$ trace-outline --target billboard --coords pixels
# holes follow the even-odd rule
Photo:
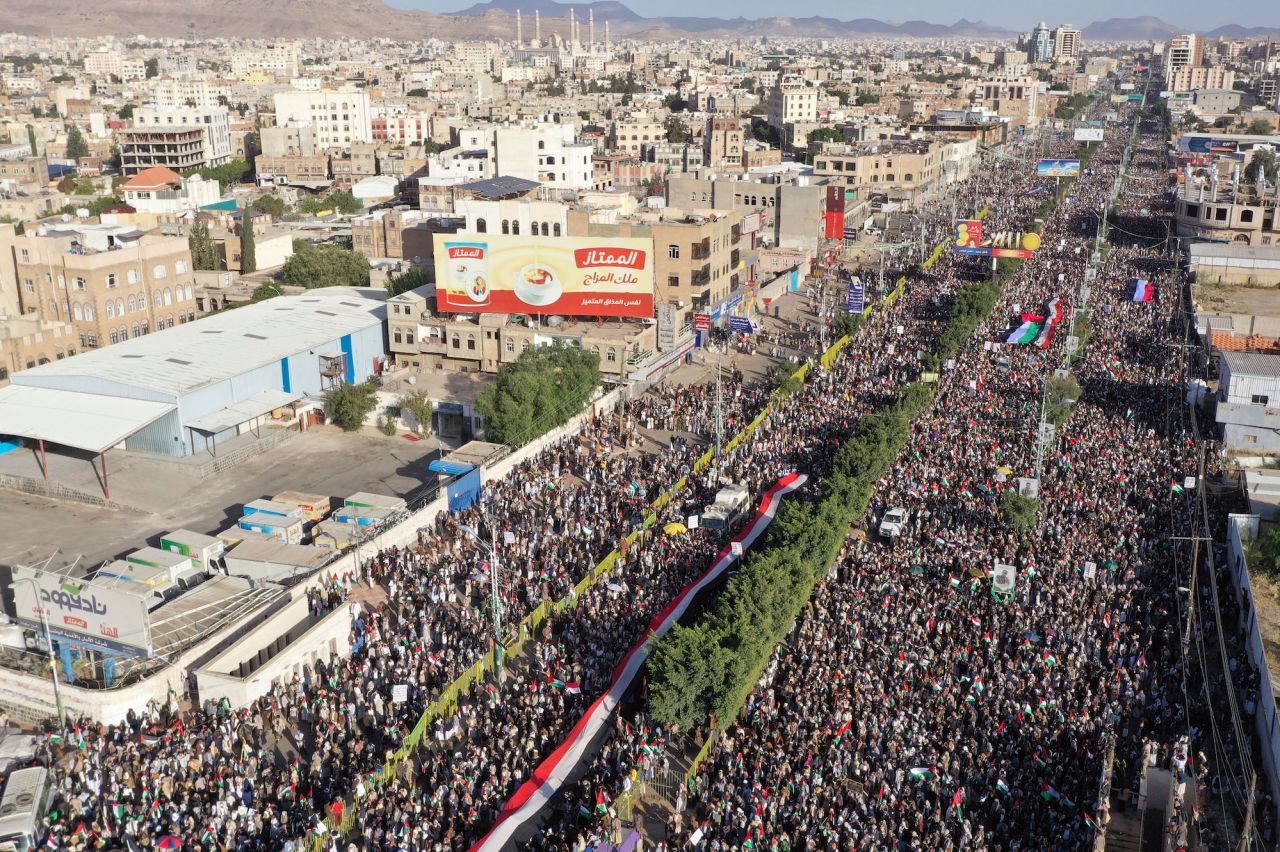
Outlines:
[[[1104,132],[1102,128],[1077,128],[1074,132],[1074,141],[1097,142],[1103,141],[1103,136]]]
[[[471,506],[479,496],[482,490],[481,471],[479,467],[472,467],[465,473],[452,479],[446,486],[448,504],[450,511],[461,511]]]
[[[958,255],[1003,258],[1030,258],[1040,246],[1041,240],[1040,235],[1034,232],[1017,232],[1007,231],[987,232],[981,219],[970,219],[956,221],[953,239],[953,250]]]
[[[63,576],[15,566],[13,571],[15,611],[18,622],[37,631],[43,630],[40,617],[42,609],[53,638],[76,642],[95,649],[130,655],[150,656],[151,648],[147,603],[151,588],[139,583],[139,592],[87,582],[72,581]]]
[[[1184,136],[1179,139],[1179,146],[1184,148],[1188,153],[1203,154],[1225,154],[1239,152],[1239,140],[1217,138],[1206,136]]]
[[[654,317],[653,243],[651,239],[591,237],[542,238],[505,235],[434,235],[437,308],[440,312],[473,313],[554,314],[612,317]]]
[[[1038,161],[1036,173],[1041,176],[1066,177],[1077,177],[1080,172],[1080,160],[1063,160],[1046,159]]]
[[[833,240],[842,239],[844,235],[845,203],[845,193],[843,187],[834,185],[826,187],[825,222],[825,235],[827,239]]]
[[[855,278],[849,282],[847,294],[846,307],[846,313],[853,314],[863,313],[865,304],[865,286],[859,279]]]

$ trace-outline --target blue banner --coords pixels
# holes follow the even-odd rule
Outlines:
[[[847,313],[852,314],[862,314],[865,308],[865,285],[857,278],[851,280],[848,286],[847,301]]]
[[[480,469],[477,467],[449,482],[447,486],[448,505],[451,512],[463,510],[471,506],[479,496],[482,487]]]
[[[754,327],[748,318],[735,316],[730,318],[730,331],[737,333],[750,334],[754,332]]]

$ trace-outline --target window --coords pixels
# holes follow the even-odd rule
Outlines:
[[[514,341],[510,338],[505,339],[505,349],[507,353],[513,353],[515,348],[514,345]]]
[[[83,320],[83,313],[81,305],[79,303],[75,303],[72,307],[72,315],[75,320]]]
[[[1215,210],[1215,221],[1226,221],[1227,217],[1228,209],[1226,208],[1219,208]]]
[[[487,233],[487,226],[485,218],[478,218],[476,221],[476,229],[477,233]]]
[[[29,293],[34,293],[34,280],[30,278],[23,279],[24,289]]]
[[[73,290],[76,292],[85,292],[86,288],[86,280],[82,277],[75,277],[73,280]]]
[[[459,336],[456,335],[451,338],[451,347],[454,349],[460,349],[461,345]]]
[[[680,255],[680,247],[676,244],[670,244],[668,247],[668,259],[679,259]]]
[[[184,274],[187,270],[187,263],[183,260],[179,260],[175,262],[175,274]]]
[[[548,223],[544,222],[541,225],[541,235],[544,237],[549,236],[549,228]]]
[[[132,268],[126,271],[126,277],[127,283],[132,284],[138,283],[139,277],[139,272],[136,268]]]
[[[518,221],[512,221],[511,225],[512,229],[511,231],[512,235],[520,235],[520,227]]]
[[[106,285],[108,289],[115,289],[118,285],[118,281],[116,273],[108,273],[106,277]]]
[[[127,305],[129,313],[133,313],[137,311],[137,306],[135,296],[129,296]]]
[[[1267,405],[1269,402],[1269,395],[1252,394],[1251,399],[1251,403],[1257,405]]]
[[[167,287],[163,292],[163,303],[166,307],[172,305],[173,299],[171,290]]]
[[[1254,220],[1254,211],[1252,210],[1246,209],[1241,211],[1240,220],[1243,223],[1252,223]]]
[[[617,358],[616,352],[613,348],[607,349],[607,361],[613,363],[611,362],[616,362]]]
[[[393,335],[393,339],[395,343],[399,344],[403,342],[401,332],[398,330],[396,330]]]
[[[24,248],[20,250],[20,258],[23,263],[29,263],[30,259],[29,250]]]
[[[112,329],[109,335],[110,343],[115,344],[119,342],[119,335],[116,329]]]
[[[475,351],[476,347],[476,339],[474,334],[469,334],[467,341],[467,349],[470,351]]]
[[[167,275],[167,268],[162,264],[157,264],[153,269],[153,277],[157,280],[164,279]]]
[[[668,287],[679,287],[680,283],[679,275],[670,275],[668,278]]]
[[[105,308],[105,315],[107,319],[112,319],[115,317],[114,302],[107,301]]]
[[[1257,444],[1257,435],[1244,435],[1244,443],[1249,444]]]
[[[185,285],[184,292],[184,299],[190,301],[193,297],[193,291],[192,286],[189,284]]]
[[[139,325],[135,323],[132,326],[132,336],[136,339],[139,335]]]
[[[561,225],[558,223],[553,223],[553,236],[557,237],[561,236]]]
[[[128,330],[122,326],[119,331],[120,331],[120,337],[121,341],[129,340]]]
[[[510,234],[510,224],[509,220],[503,219],[501,225],[501,230],[502,234]]]
[[[160,307],[163,303],[161,291],[157,290],[153,292],[153,298],[152,303],[153,307]]]
[[[137,306],[139,310],[145,310],[146,306],[146,299],[145,294],[138,294],[137,299]]]
[[[85,304],[84,309],[84,319],[87,321],[92,321],[94,318],[94,310],[92,305]],[[96,346],[96,342],[94,345]]]

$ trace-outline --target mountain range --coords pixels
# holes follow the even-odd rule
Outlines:
[[[594,12],[598,38],[604,37],[599,27],[608,20],[614,37],[677,38],[683,36],[710,38],[812,38],[866,36],[894,37],[1011,38],[1016,32],[980,21],[959,20],[948,25],[916,20],[897,23],[868,18],[848,20],[820,16],[753,19],[681,16],[643,17],[618,0],[563,4],[552,0],[485,0],[457,13],[443,14],[393,7],[380,0],[224,0],[206,5],[175,0],[0,0],[0,30],[36,35],[95,36],[105,35],[204,38],[328,37],[418,39],[513,38],[517,8],[523,14],[526,36],[532,36],[534,10],[542,16],[543,35],[566,32],[570,8],[585,28],[588,12]],[[1165,39],[1190,30],[1153,17],[1115,18],[1092,23],[1082,30],[1086,41]],[[1280,34],[1280,27],[1244,26],[1233,24],[1203,34],[1210,37],[1246,38]]]

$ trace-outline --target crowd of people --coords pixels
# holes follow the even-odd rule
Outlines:
[[[1098,791],[1109,759],[1117,789],[1136,790],[1144,762],[1173,770],[1180,810],[1171,833],[1182,841],[1199,802],[1183,799],[1188,764],[1215,786],[1218,768],[1206,756],[1207,705],[1188,704],[1178,655],[1179,577],[1190,561],[1174,537],[1191,528],[1192,502],[1181,493],[1181,476],[1194,472],[1191,443],[1179,415],[1179,354],[1169,343],[1181,335],[1178,270],[1147,245],[1164,236],[1157,229],[1135,233],[1101,263],[1082,322],[1072,329],[1087,341],[1070,368],[1084,390],[1055,441],[1043,449],[1038,528],[1020,533],[1003,511],[1003,492],[1038,471],[1037,425],[1046,379],[1063,361],[1063,333],[1048,351],[999,345],[1012,318],[1056,298],[1074,302],[1084,282],[1088,245],[1116,182],[1125,144],[1121,127],[1094,157],[1045,230],[1044,247],[1007,288],[992,317],[942,380],[941,393],[871,502],[866,529],[892,505],[910,509],[910,528],[894,542],[851,540],[735,725],[729,726],[699,770],[665,842],[671,848],[928,848],[1067,849],[1088,847],[1109,816]],[[611,743],[538,836],[541,849],[577,849],[610,836],[610,820],[583,816],[594,798],[613,799],[635,782],[641,754],[630,728],[616,728]],[[1159,123],[1146,121],[1128,168],[1145,177],[1160,169],[1164,135]],[[1017,591],[1008,601],[993,596],[987,574],[997,563],[1017,566]],[[908,290],[901,316],[921,326],[931,305]],[[1153,304],[1132,301],[1135,278],[1153,280],[1159,295]]]
[[[991,345],[1014,316],[1078,294],[1098,216],[1118,174],[1125,142],[1117,127],[1046,226],[1043,247],[1007,288],[993,316],[940,380],[940,394],[868,509],[867,527],[892,505],[910,509],[909,528],[892,544],[851,540],[738,721],[719,738],[672,826],[672,848],[697,840],[707,848],[888,848],[1078,848],[1107,817],[1096,801],[1103,756],[1113,750],[1118,779],[1131,784],[1145,759],[1173,761],[1188,730],[1175,654],[1179,611],[1170,525],[1186,522],[1169,485],[1185,470],[1190,448],[1175,416],[1177,353],[1166,346],[1178,298],[1175,274],[1140,248],[1116,248],[1104,262],[1089,298],[1091,334],[1073,370],[1085,392],[1043,460],[1038,531],[1019,535],[1001,510],[1003,493],[1038,467],[1035,428],[1045,379],[1062,360],[1062,332],[1049,350]],[[700,527],[668,535],[663,527],[699,513],[724,482],[742,483],[755,497],[789,469],[824,476],[836,446],[921,372],[959,290],[986,267],[945,252],[926,279],[870,320],[829,370],[814,364],[808,383],[776,407],[749,439],[696,474],[693,464],[713,439],[717,405],[722,406],[723,435],[734,435],[766,406],[775,383],[728,368],[716,383],[661,385],[521,464],[463,512],[441,513],[413,546],[379,552],[348,577],[331,577],[309,592],[312,613],[352,607],[352,655],[306,667],[294,682],[240,709],[211,699],[184,712],[176,695],[110,727],[79,720],[72,735],[46,745],[45,759],[55,767],[59,806],[46,821],[48,846],[73,850],[128,838],[145,848],[172,834],[190,848],[301,850],[353,801],[362,849],[466,849],[490,829],[505,802],[567,734],[657,611],[710,565],[724,534]],[[608,834],[607,803],[650,774],[665,770],[667,733],[644,717],[618,717],[582,781],[570,786],[534,843],[554,849],[580,848]],[[382,768],[430,704],[486,651],[491,640],[488,560],[497,557],[504,624],[514,626],[543,602],[571,601],[542,624],[502,675],[473,685],[453,714],[436,720],[400,775],[381,779]],[[957,190],[982,191],[1000,229],[1028,229],[1051,185],[1033,175],[1031,144],[1014,144]],[[996,601],[981,576],[995,561],[1016,565],[1019,583],[1012,601]],[[632,545],[622,545],[659,495],[686,474],[689,482]],[[1157,165],[1164,136],[1147,125],[1129,168],[1139,172]],[[621,551],[614,574],[576,598],[573,585],[614,548]],[[951,208],[939,200],[921,212],[930,234],[946,227]],[[1139,272],[1156,283],[1155,303],[1132,303],[1132,279]],[[386,603],[357,603],[348,594],[358,585],[383,587]],[[812,342],[792,335],[768,344],[803,351]]]

